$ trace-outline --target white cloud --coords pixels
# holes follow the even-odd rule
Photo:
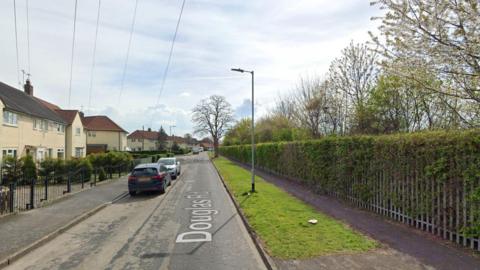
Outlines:
[[[245,0],[222,1],[204,0],[187,1],[167,81],[158,106],[156,102],[181,2],[148,0],[139,1],[137,19],[124,90],[119,101],[120,83],[127,45],[134,1],[128,0],[103,0],[102,5],[95,73],[93,79],[93,94],[90,113],[105,113],[129,131],[152,124],[153,129],[175,123],[177,134],[192,132],[190,117],[191,108],[200,100],[214,94],[224,95],[234,108],[245,106],[245,100],[250,98],[250,77],[246,74],[231,73],[231,67],[254,68],[256,73],[256,109],[259,116],[265,112],[279,94],[289,91],[295,84],[300,75],[326,72],[330,62],[351,39],[358,41],[368,40],[367,31],[375,28],[375,23],[369,18],[380,13],[366,1],[350,0],[338,1],[316,0],[267,0],[263,1]],[[55,0],[30,1],[30,21],[31,71],[36,95],[64,107],[67,103],[73,21],[73,1]],[[72,108],[88,107],[90,78],[95,27],[97,0],[79,0],[72,91]],[[13,85],[17,83],[13,13],[13,1],[0,1],[0,81]],[[17,0],[20,69],[26,69],[27,59],[25,4]]]

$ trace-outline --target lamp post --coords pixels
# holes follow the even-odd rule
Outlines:
[[[172,153],[173,143],[174,143],[174,139],[172,135],[172,128],[173,128],[177,127],[175,125],[171,125],[170,127],[169,125],[170,132],[170,136],[172,141],[171,142],[170,149],[170,153]]]
[[[238,68],[232,68],[231,71],[243,73],[250,73],[251,75],[251,91],[252,89],[251,98],[251,128],[252,126],[251,133],[251,193],[255,192],[255,148],[254,127],[254,71],[249,71]]]

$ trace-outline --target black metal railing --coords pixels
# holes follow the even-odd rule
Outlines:
[[[52,172],[48,174],[31,179],[21,175],[11,176],[7,179],[0,173],[0,216],[6,214],[34,209],[68,194],[80,191],[84,189],[96,186],[98,182],[119,177],[130,172],[135,166],[141,163],[145,163],[146,159],[138,159],[131,162],[110,166],[103,166],[95,167],[91,170],[83,168],[61,173]]]

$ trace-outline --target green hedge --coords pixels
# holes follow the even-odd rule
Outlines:
[[[480,237],[480,130],[449,132],[430,132],[381,136],[328,137],[318,140],[283,143],[266,143],[256,145],[256,166],[272,172],[303,183],[319,193],[332,195],[348,200],[357,205],[467,245],[478,245],[470,237]],[[220,147],[220,153],[225,156],[249,164],[251,155],[250,145]]]

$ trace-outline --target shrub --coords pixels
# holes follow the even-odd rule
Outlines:
[[[328,137],[318,140],[257,144],[256,149],[256,166],[303,183],[317,192],[335,195],[353,202],[358,206],[369,208],[376,207],[402,213],[413,219],[427,217],[436,224],[446,219],[446,224],[454,224],[443,230],[459,230],[458,233],[468,232],[472,235],[480,236],[480,194],[480,176],[480,129],[467,131],[431,132],[377,136]],[[220,147],[221,154],[241,162],[250,163],[250,145],[245,145]],[[472,220],[476,222],[460,223],[454,225],[457,220]]]
[[[103,181],[107,179],[107,175],[104,169],[101,167],[98,171],[99,175],[98,177],[99,181]]]
[[[24,180],[29,181],[33,180],[37,178],[37,171],[36,165],[31,155],[27,155],[24,157],[22,157],[22,168],[21,168]]]

